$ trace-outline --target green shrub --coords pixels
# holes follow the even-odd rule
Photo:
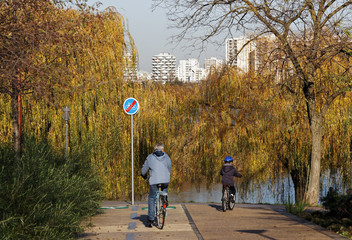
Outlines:
[[[96,214],[98,208],[101,200],[100,184],[97,178],[93,174],[86,156],[82,153],[70,155],[68,162],[62,154],[55,154],[47,143],[42,143],[34,144],[32,139],[24,143],[22,156],[19,160],[15,160],[15,154],[6,146],[0,147],[0,226],[0,239],[73,239],[76,233],[83,231],[80,223],[84,218]]]

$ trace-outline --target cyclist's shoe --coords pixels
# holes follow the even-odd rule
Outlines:
[[[230,196],[230,201],[233,202],[234,202],[234,195],[232,193]]]

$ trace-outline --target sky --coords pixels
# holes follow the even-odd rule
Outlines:
[[[180,32],[180,29],[172,29],[168,28],[169,24],[166,14],[166,10],[160,8],[152,11],[152,0],[99,0],[103,5],[98,9],[103,10],[110,6],[115,7],[119,13],[123,15],[128,24],[129,30],[135,42],[139,55],[139,67],[141,71],[151,72],[152,64],[152,57],[160,53],[166,52],[176,56],[177,66],[180,60],[186,60],[190,58],[194,58],[199,59],[200,67],[204,67],[204,59],[214,57],[221,59],[225,59],[225,45],[222,49],[217,46],[209,47],[203,52],[193,49],[182,47],[186,43],[174,44],[176,43],[171,44],[170,37]],[[98,1],[94,0],[89,0],[88,3],[91,4]]]

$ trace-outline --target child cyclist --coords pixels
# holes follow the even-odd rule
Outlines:
[[[220,172],[221,177],[222,175],[222,179],[223,191],[225,186],[230,186],[230,192],[231,196],[234,196],[236,192],[234,185],[234,176],[237,177],[241,178],[242,176],[234,167],[232,163],[233,163],[233,159],[231,156],[227,156],[226,158],[225,156],[224,162],[225,162]]]

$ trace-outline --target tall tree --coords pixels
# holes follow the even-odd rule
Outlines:
[[[314,205],[318,204],[322,151],[323,122],[325,114],[335,99],[345,92],[351,90],[350,72],[351,41],[341,28],[350,29],[352,0],[303,0],[299,1],[293,0],[274,0],[270,1],[244,0],[154,0],[155,5],[169,9],[168,16],[173,26],[182,30],[175,38],[179,40],[189,39],[201,40],[202,46],[218,35],[223,34],[228,37],[233,35],[235,30],[252,34],[252,39],[270,33],[274,35],[279,43],[280,61],[286,61],[286,65],[292,69],[285,69],[286,77],[281,79],[280,83],[294,94],[301,94],[291,86],[299,86],[298,90],[304,94],[311,135],[311,155],[309,171],[308,187],[305,193],[305,202]],[[338,71],[330,72],[321,67],[330,64],[339,65]],[[201,34],[196,38],[197,33]]]
[[[48,57],[48,52],[53,52],[54,45],[61,41],[67,40],[66,36],[60,30],[62,27],[62,22],[59,17],[60,10],[55,4],[62,6],[73,2],[70,0],[64,1],[38,0],[6,0],[0,2],[0,93],[8,94],[11,98],[12,106],[12,122],[14,150],[19,154],[21,149],[22,95],[29,93],[34,93],[38,96],[48,92],[48,88],[52,88],[56,84],[64,85],[61,78],[55,77],[51,74],[54,64],[62,56],[56,55]],[[86,2],[77,0],[76,2]]]

